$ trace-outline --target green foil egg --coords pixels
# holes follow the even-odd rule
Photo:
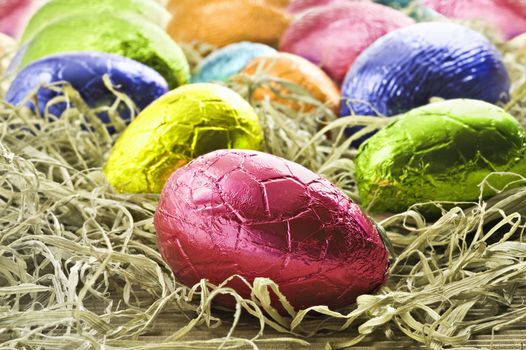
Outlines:
[[[432,201],[451,201],[456,202],[477,200],[480,195],[480,184],[490,172],[511,172],[526,175],[526,133],[517,121],[502,109],[489,103],[475,100],[456,99],[430,104],[413,110],[399,117],[364,143],[359,149],[355,162],[358,187],[363,204],[373,211],[401,212],[414,204]],[[491,184],[500,187],[505,186],[513,177],[501,176],[492,180]]]
[[[164,95],[142,111],[139,115],[120,136],[110,154],[104,169],[105,175],[109,182],[118,192],[141,193],[159,193],[172,172],[198,156],[219,149],[246,149],[259,150],[263,140],[263,133],[258,116],[248,102],[235,92],[223,86],[205,83],[182,86]]]
[[[43,29],[50,24],[64,17],[80,14],[87,16],[96,16],[98,11],[113,11],[119,13],[126,12],[130,12],[138,14],[149,20],[153,23],[157,24],[164,28],[170,19],[170,15],[166,9],[160,4],[155,1],[149,0],[53,0],[44,4],[31,18],[24,30],[24,32],[19,42],[24,43],[32,38]]]
[[[166,79],[171,88],[187,83],[190,77],[190,73],[188,63],[181,49],[168,35],[163,29],[141,16],[127,12],[123,13],[107,11],[89,15],[79,14],[63,18],[45,27],[30,41],[21,48],[19,53],[20,59],[18,70],[34,61],[46,56],[64,52],[91,51],[111,53],[127,57],[140,62],[156,70]]]

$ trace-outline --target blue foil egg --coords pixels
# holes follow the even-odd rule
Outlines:
[[[134,60],[114,54],[91,52],[77,52],[75,53],[67,53],[50,56],[37,60],[20,71],[10,86],[5,97],[6,101],[14,105],[19,105],[29,94],[38,89],[36,96],[38,110],[43,113],[49,100],[62,94],[42,84],[61,82],[67,82],[78,91],[90,108],[113,104],[116,99],[115,95],[104,85],[103,76],[107,75],[115,90],[124,93],[132,99],[140,111],[168,91],[168,85],[164,78],[153,69]],[[58,117],[62,114],[66,107],[66,103],[58,103],[50,106],[49,112]],[[130,109],[122,104],[118,110],[122,118],[127,122],[130,118]],[[109,117],[102,113],[98,115],[104,123],[109,123]],[[31,108],[35,107],[32,102],[28,102],[27,107]]]
[[[230,77],[240,72],[249,62],[258,57],[272,55],[277,51],[271,47],[263,44],[248,42],[241,42],[228,45],[214,52],[205,58],[201,63],[196,74],[191,80],[196,83],[215,81],[225,81]]]
[[[497,49],[482,35],[464,26],[442,22],[417,24],[399,29],[382,37],[362,53],[348,71],[342,86],[342,101],[340,107],[340,116],[348,116],[352,114],[374,116],[378,115],[391,116],[405,112],[428,103],[433,96],[445,99],[464,98],[480,100],[495,104],[506,103],[509,99],[510,79]]]

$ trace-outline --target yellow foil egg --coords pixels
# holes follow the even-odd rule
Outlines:
[[[119,192],[140,193],[159,193],[172,172],[196,157],[214,150],[231,148],[259,150],[263,140],[263,132],[257,115],[251,106],[237,93],[223,86],[206,83],[182,86],[164,95],[145,109],[139,115],[120,136],[110,154],[104,169],[105,176],[113,187]]]

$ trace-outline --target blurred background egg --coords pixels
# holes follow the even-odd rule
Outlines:
[[[192,81],[197,82],[224,81],[238,73],[252,60],[257,57],[272,55],[276,53],[275,49],[265,44],[246,42],[241,42],[228,45],[215,51],[206,57],[199,65],[197,73],[193,76]]]
[[[105,0],[53,0],[46,3],[36,11],[29,21],[20,40],[21,43],[27,42],[48,25],[63,18],[75,15],[96,16],[99,11],[112,11],[116,13],[130,12],[138,14],[144,17],[154,23],[164,27],[168,23],[170,16],[168,12],[163,6],[152,0],[113,0],[109,1]]]
[[[218,47],[222,47],[229,44],[242,41],[247,41],[263,43],[272,46],[277,46],[283,32],[289,24],[290,19],[288,14],[281,8],[268,5],[265,1],[259,0],[173,0],[168,7],[174,16],[168,26],[168,32],[175,41],[182,42],[203,42]]]
[[[317,7],[335,4],[341,5],[342,4],[346,4],[353,3],[359,1],[369,1],[367,0],[291,0],[287,8],[288,12],[294,15],[300,15],[305,11]]]
[[[459,19],[472,19],[485,21],[493,25],[498,30],[504,39],[509,39],[526,31],[526,2],[519,0],[424,0],[423,4],[448,17]]]
[[[252,97],[256,100],[262,100],[266,98],[297,111],[307,111],[313,108],[313,105],[307,102],[303,103],[299,101],[291,99],[292,91],[283,85],[271,80],[276,79],[295,84],[309,93],[313,97],[331,109],[336,111],[340,99],[339,92],[337,87],[327,74],[326,74],[318,67],[302,57],[287,53],[280,52],[275,55],[266,57],[260,57],[253,60],[245,67],[241,73],[257,78],[271,79],[268,82],[264,83],[253,92]],[[274,93],[276,89],[279,90],[279,94]]]
[[[20,35],[33,12],[37,9],[42,1],[26,0],[0,0],[0,32],[16,38]]]
[[[138,61],[158,71],[166,80],[171,88],[176,87],[189,81],[190,75],[188,63],[180,47],[158,26],[139,15],[128,13],[97,12],[94,16],[79,14],[62,18],[55,22],[51,23],[39,32],[19,53],[20,59],[19,69],[45,56],[66,52],[89,51],[94,51],[118,54]]]
[[[285,32],[281,39],[280,50],[302,56],[322,68],[336,83],[341,83],[347,71],[360,53],[380,37],[391,31],[414,23],[414,21],[401,12],[388,7],[368,2],[354,1],[348,1],[344,4],[335,4],[313,8],[297,18]]]
[[[250,105],[239,95],[230,89],[216,84],[201,83],[182,86],[166,94],[146,108],[128,127],[119,138],[113,148],[104,168],[104,172],[110,184],[119,192],[144,193],[159,193],[172,172],[198,156],[219,149],[235,148],[240,149],[260,149],[263,139],[263,133],[258,116]]]
[[[388,256],[385,246],[373,222],[342,191],[325,179],[298,164],[269,154],[245,150],[218,150],[198,158],[172,175],[163,190],[154,218],[154,222],[161,254],[179,282],[191,287],[203,278],[217,285],[233,275],[243,276],[250,284],[258,277],[270,278],[279,285],[280,290],[297,311],[315,305],[326,305],[332,309],[351,306],[362,293],[373,293],[387,280]],[[246,298],[250,298],[250,289],[240,279],[233,279],[228,285]],[[226,307],[234,306],[233,299],[217,298],[217,302]],[[285,311],[277,304],[273,304],[279,311]]]
[[[10,77],[5,73],[7,69],[15,52],[16,45],[16,41],[11,37],[4,34],[0,33],[0,71],[4,73],[0,74],[0,97],[4,97],[4,93],[7,89],[10,83]]]
[[[110,106],[115,102],[116,96],[104,85],[103,76],[107,75],[111,83],[117,91],[124,93],[133,100],[140,111],[169,90],[167,83],[156,71],[138,62],[122,56],[104,53],[78,52],[80,53],[67,53],[50,56],[35,61],[24,68],[15,78],[5,96],[6,101],[14,105],[18,105],[24,101],[31,92],[38,89],[36,96],[39,110],[43,116],[47,104],[50,100],[62,94],[42,84],[69,82],[80,94],[89,107]],[[49,113],[59,117],[66,108],[66,103],[59,103],[49,107]],[[129,123],[130,109],[122,103],[118,111],[123,119]],[[110,123],[109,117],[105,114],[100,116],[105,123]],[[33,107],[31,101],[28,107]]]
[[[339,116],[360,115],[375,115],[393,116],[428,103],[433,96],[445,99],[464,98],[478,99],[496,104],[508,102],[509,96],[510,80],[500,54],[494,46],[482,35],[466,27],[457,24],[442,22],[427,22],[401,28],[382,37],[362,53],[349,70],[342,86],[342,101]]]

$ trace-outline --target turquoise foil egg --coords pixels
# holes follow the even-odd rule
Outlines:
[[[276,50],[269,46],[263,44],[248,42],[241,42],[228,45],[214,52],[205,58],[198,67],[198,72],[192,77],[192,82],[197,83],[216,81],[224,81],[238,73],[251,61],[255,58],[263,56],[267,56],[275,54]]]

